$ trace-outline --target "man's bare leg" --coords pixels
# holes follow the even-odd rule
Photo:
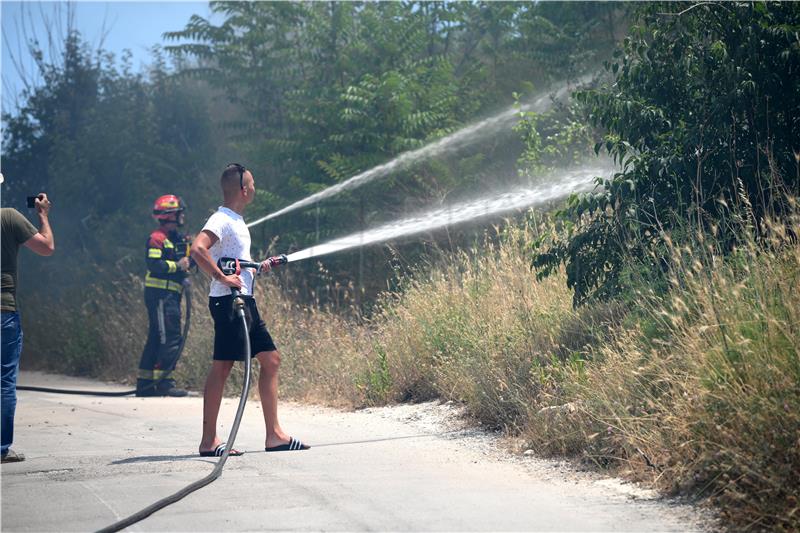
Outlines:
[[[280,355],[277,350],[268,352],[260,352],[256,356],[260,364],[259,379],[258,387],[264,416],[266,431],[265,447],[272,447],[289,443],[289,436],[285,434],[279,424],[277,411],[278,395],[278,369],[280,365]]]
[[[206,381],[204,391],[203,414],[202,436],[199,448],[200,452],[213,450],[222,442],[217,435],[216,427],[224,389],[225,383],[234,363],[233,361],[224,361],[214,360]]]

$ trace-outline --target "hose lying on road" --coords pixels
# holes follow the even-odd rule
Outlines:
[[[73,395],[85,395],[111,397],[121,397],[135,394],[138,389],[111,392],[107,391],[74,390],[22,385],[17,385],[16,390]],[[191,290],[184,291],[185,297],[185,319],[184,326],[176,360],[179,360],[184,349],[190,326],[191,314]],[[165,378],[161,378],[143,387],[142,391],[157,387]]]
[[[243,387],[233,425],[231,429],[223,455],[209,475],[187,486],[175,493],[159,500],[147,507],[117,522],[99,530],[98,533],[107,533],[116,532],[128,527],[148,517],[154,513],[182,499],[191,493],[211,483],[219,477],[231,451],[234,447],[235,440],[241,420],[249,390],[251,371],[251,349],[248,330],[243,307],[244,301],[235,293],[234,304],[236,312],[241,318],[245,341],[246,354],[244,365],[245,374]]]

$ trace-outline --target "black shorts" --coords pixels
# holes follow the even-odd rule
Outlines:
[[[245,357],[246,347],[240,318],[234,314],[232,303],[232,295],[217,297],[209,297],[209,309],[213,318],[215,330],[213,360],[236,360],[243,361]],[[245,305],[244,309],[251,347],[251,354],[254,358],[258,353],[277,350],[272,338],[259,314],[254,298],[244,296]]]

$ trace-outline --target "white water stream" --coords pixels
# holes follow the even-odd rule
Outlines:
[[[438,209],[413,217],[390,223],[377,228],[340,238],[290,254],[286,257],[291,262],[324,255],[348,249],[386,241],[461,223],[480,218],[543,204],[553,200],[565,197],[574,192],[586,191],[592,188],[594,177],[608,177],[612,172],[609,168],[598,165],[563,172],[555,175],[544,184],[533,187],[523,188]]]
[[[561,99],[573,88],[565,84],[555,93],[549,92],[539,97],[531,103],[513,106],[494,116],[466,127],[441,139],[416,150],[406,152],[386,163],[372,168],[324,190],[307,197],[247,224],[247,227],[252,227],[271,219],[335,195],[346,190],[350,190],[418,162],[441,154],[458,150],[476,141],[508,129],[522,111],[546,112],[552,106],[553,102]],[[589,77],[577,81],[579,84],[587,82]]]

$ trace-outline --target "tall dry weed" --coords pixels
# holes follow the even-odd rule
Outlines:
[[[488,241],[481,248],[459,253],[426,275],[408,281],[401,294],[386,299],[374,321],[375,335],[385,358],[392,385],[389,400],[425,399],[437,397],[465,402],[473,415],[486,424],[496,427],[518,427],[540,391],[540,368],[552,364],[561,348],[559,344],[559,326],[574,315],[563,277],[556,276],[537,282],[524,249],[518,243],[532,241],[531,227],[510,227],[505,237],[497,242]]]
[[[718,504],[726,521],[738,528],[795,531],[800,528],[800,298],[800,248],[796,239],[800,228],[796,216],[788,223],[767,222],[761,229],[758,242],[741,230],[739,248],[723,256],[711,234],[698,236],[693,245],[671,244],[672,262],[669,278],[672,289],[664,298],[642,286],[636,321],[616,331],[614,341],[601,348],[597,362],[571,371],[563,378],[564,392],[556,401],[578,405],[573,413],[555,418],[540,416],[532,419],[528,432],[531,441],[550,453],[569,449],[602,464],[616,464],[636,477],[650,480],[669,491],[710,497]]]
[[[284,397],[339,406],[364,405],[363,390],[359,390],[360,378],[368,372],[371,354],[371,332],[346,315],[312,305],[306,306],[295,303],[275,283],[265,283],[256,294],[263,316],[282,355],[281,370],[281,395]]]

